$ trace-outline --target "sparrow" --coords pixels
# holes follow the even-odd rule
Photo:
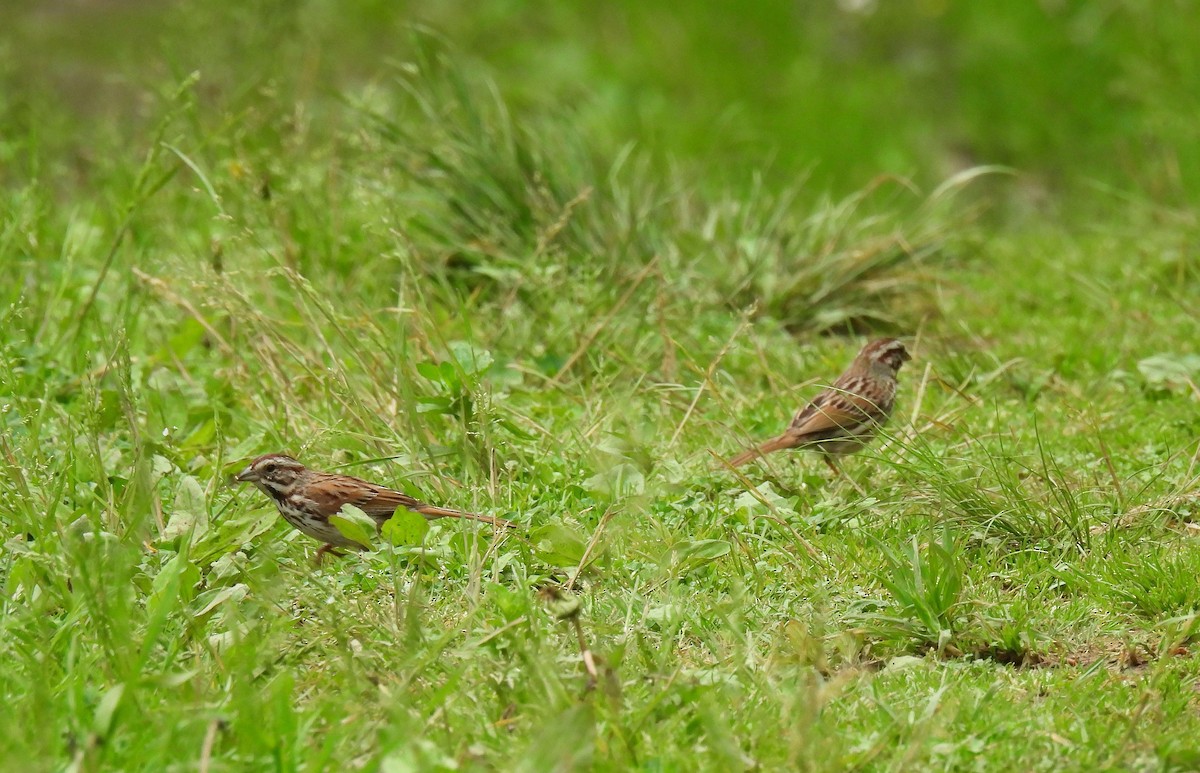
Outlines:
[[[345,505],[353,505],[371,517],[380,528],[400,507],[419,513],[429,520],[447,517],[480,521],[498,527],[514,528],[513,522],[498,518],[429,505],[405,494],[355,477],[309,469],[294,458],[284,454],[274,453],[257,457],[233,479],[239,483],[251,483],[271,498],[283,518],[301,532],[323,543],[316,556],[318,564],[326,553],[341,555],[335,548],[348,547],[363,549],[368,547],[344,536],[330,520],[330,516],[338,514]]]
[[[902,342],[893,338],[885,338],[866,343],[849,367],[837,380],[797,413],[784,433],[729,460],[728,465],[735,467],[777,450],[795,448],[815,450],[837,475],[841,473],[833,458],[856,452],[869,442],[887,422],[892,412],[897,386],[897,375],[902,365],[912,359]]]

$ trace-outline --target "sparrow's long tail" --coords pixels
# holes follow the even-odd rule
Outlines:
[[[447,517],[477,521],[489,524],[495,527],[510,528],[516,528],[516,523],[497,517],[482,515],[424,504],[415,507],[415,511],[423,515],[429,520]]]
[[[794,447],[795,443],[792,437],[787,434],[783,434],[767,441],[729,460],[728,465],[735,467],[740,466],[761,456],[782,449]]]

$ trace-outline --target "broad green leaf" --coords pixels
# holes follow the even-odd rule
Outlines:
[[[450,392],[456,392],[460,391],[462,385],[455,365],[449,362],[442,362],[439,367],[441,379]]]
[[[567,360],[567,356],[562,354],[553,353],[549,353],[533,359],[535,364],[546,376],[554,376],[559,372]]]
[[[1192,354],[1159,354],[1138,361],[1138,369],[1148,384],[1155,387],[1168,388],[1183,386],[1200,381],[1200,355]]]
[[[216,422],[210,419],[201,422],[201,423],[194,428],[192,432],[180,443],[181,447],[192,449],[202,449],[211,444],[215,437],[217,432]]]
[[[423,515],[400,507],[393,516],[382,525],[381,532],[384,539],[394,546],[418,546],[422,544],[426,535],[430,529],[430,525]]]
[[[591,477],[584,481],[584,488],[594,494],[616,498],[627,496],[635,496],[644,493],[645,487],[645,476],[638,467],[631,463],[625,462],[614,465],[605,471]]]
[[[519,439],[530,440],[534,439],[536,436],[520,427],[508,418],[501,418],[498,423],[513,435]]]
[[[429,362],[421,362],[416,365],[417,372],[427,379],[434,382],[441,383],[442,381],[440,369],[438,368],[437,364]]]
[[[112,728],[114,717],[122,699],[125,686],[124,684],[117,684],[107,690],[98,703],[93,720],[93,731],[98,738],[103,739],[107,737]]]
[[[794,509],[788,500],[775,491],[770,482],[764,482],[756,487],[757,495],[752,491],[745,491],[738,495],[734,502],[734,508],[752,515],[760,515],[770,513],[772,509],[781,514],[795,514]],[[766,503],[770,504],[770,508]]]
[[[697,565],[715,560],[728,554],[731,550],[731,546],[728,541],[717,539],[706,539],[686,542],[675,548],[678,555],[679,564],[687,563]]]
[[[194,545],[208,530],[209,523],[206,498],[202,487],[196,478],[187,474],[180,480],[168,521],[164,529],[162,538],[164,542],[169,542],[181,537],[191,534],[190,541]]]
[[[381,762],[379,766],[380,773],[419,773],[423,771],[453,771],[461,769],[459,762],[455,757],[445,753],[432,739],[416,738],[405,746],[389,753]]]
[[[440,413],[445,414],[453,412],[454,398],[447,396],[422,396],[417,399],[417,404],[416,409],[417,413]]]
[[[21,556],[11,560],[10,569],[5,582],[5,592],[10,598],[21,599],[37,589],[39,573],[35,560],[25,556]]]
[[[505,586],[491,582],[488,586],[488,596],[494,601],[502,616],[507,620],[512,621],[529,611],[529,596],[515,591]]]
[[[374,520],[360,509],[352,505],[344,505],[339,513],[330,517],[330,521],[344,537],[357,543],[366,548],[370,548],[373,541],[373,536],[377,531],[377,526]]]
[[[586,542],[573,531],[560,524],[547,524],[534,531],[530,536],[530,540],[535,547],[539,558],[547,563],[557,566],[577,566],[582,559],[586,548]]]
[[[141,649],[141,655],[143,662],[155,645],[168,619],[190,600],[193,594],[193,590],[201,577],[199,570],[190,560],[186,549],[173,557],[159,572],[154,578],[149,596],[146,602],[146,615],[147,621]]]
[[[484,372],[492,365],[493,357],[487,349],[479,349],[466,342],[455,341],[448,344],[452,356],[464,373],[473,376]]]
[[[207,333],[202,325],[192,318],[185,317],[175,326],[168,345],[159,350],[155,357],[162,362],[169,363],[183,357],[194,348],[204,342]]]
[[[153,478],[156,482],[172,472],[175,468],[173,464],[168,459],[161,455],[156,454],[151,457],[151,470]]]
[[[488,549],[489,541],[483,537],[481,532],[474,530],[460,530],[455,532],[446,543],[449,548],[453,550],[460,559],[467,560],[473,555],[482,555]]]
[[[231,586],[207,591],[199,595],[196,601],[197,605],[202,605],[199,611],[194,613],[193,617],[201,617],[212,611],[218,606],[230,600],[240,601],[247,595],[248,586],[242,583]]]

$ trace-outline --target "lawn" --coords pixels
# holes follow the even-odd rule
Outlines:
[[[1200,228],[1194,210],[1200,190],[1200,10],[1187,3],[836,3],[818,9],[772,0],[736,12],[698,3],[164,3],[19,1],[0,11],[0,469],[3,613],[0,617],[0,767],[11,770],[1200,770]],[[508,533],[471,521],[414,522],[376,537],[374,550],[313,563],[319,543],[289,528],[262,493],[229,481],[252,457],[276,450],[443,505],[516,521]],[[782,452],[733,471],[721,461],[776,433],[875,336],[901,335],[912,353],[886,433],[833,477],[815,454]]]

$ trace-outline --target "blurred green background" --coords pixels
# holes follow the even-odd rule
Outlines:
[[[96,127],[138,127],[152,114],[148,98],[165,80],[198,70],[207,107],[217,112],[244,109],[266,88],[295,98],[309,115],[324,103],[364,89],[412,55],[410,25],[427,25],[493,79],[512,104],[555,105],[603,152],[634,142],[662,163],[703,163],[713,185],[742,186],[760,173],[769,181],[809,180],[809,189],[839,194],[858,189],[880,174],[902,175],[925,187],[974,164],[1004,164],[1018,169],[1035,206],[1043,208],[1046,196],[1075,202],[1112,187],[1176,205],[1195,197],[1200,151],[1195,135],[1200,109],[1200,5],[1179,0],[1134,0],[985,3],[922,0],[744,3],[515,1],[337,2],[333,0],[167,3],[121,0],[5,2],[0,20],[7,31],[0,57],[6,120],[61,119],[58,102],[97,119]],[[38,134],[69,163],[88,164],[89,139],[44,126]],[[0,158],[10,170],[23,156],[9,143]]]

